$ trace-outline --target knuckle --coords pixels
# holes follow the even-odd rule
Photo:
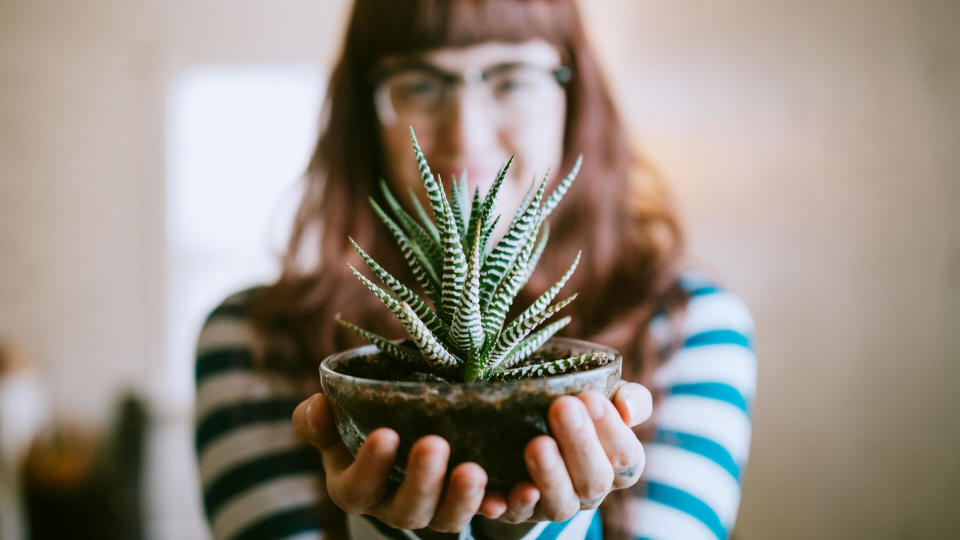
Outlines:
[[[429,524],[429,520],[424,519],[418,516],[400,514],[393,512],[391,521],[393,522],[392,524],[395,528],[406,529],[410,529],[412,530],[424,528]]]
[[[365,509],[373,505],[376,501],[371,500],[373,495],[364,491],[345,489],[340,491],[338,504],[343,510],[350,512],[357,512]]]
[[[574,516],[579,509],[579,505],[572,501],[553,508],[546,509],[544,513],[549,521],[566,521]]]

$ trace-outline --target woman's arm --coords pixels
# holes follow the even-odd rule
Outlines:
[[[195,441],[205,510],[214,538],[222,540],[269,537],[319,538],[330,515],[324,508],[335,510],[326,498],[316,452],[297,437],[290,422],[290,416],[303,394],[290,378],[266,366],[253,366],[250,345],[251,328],[245,316],[246,297],[241,293],[230,298],[213,312],[202,329],[197,346],[196,379],[197,388]]]
[[[646,444],[647,466],[630,502],[630,522],[621,525],[630,536],[657,538],[727,538],[732,531],[739,506],[741,477],[747,457],[751,433],[750,408],[756,385],[756,359],[753,349],[754,325],[748,310],[737,296],[708,282],[688,282],[691,299],[683,322],[683,343],[654,374],[654,385],[662,399],[655,405],[653,440]],[[654,319],[650,329],[655,338],[667,335],[666,319]]]

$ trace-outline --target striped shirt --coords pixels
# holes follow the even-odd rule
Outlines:
[[[691,298],[682,321],[682,344],[671,349],[652,379],[659,397],[652,419],[654,438],[644,444],[648,463],[629,499],[627,534],[637,539],[721,539],[729,537],[737,514],[742,473],[747,458],[751,432],[750,407],[756,389],[756,360],[753,350],[754,326],[748,309],[738,297],[702,275],[688,271],[681,281]],[[266,369],[253,368],[251,353],[252,328],[247,314],[253,289],[230,296],[208,316],[197,343],[196,447],[205,510],[214,539],[237,540],[265,538],[322,539],[325,527],[340,516],[325,495],[317,451],[296,437],[290,421],[292,411],[307,394],[295,376],[296,360],[291,344],[272,342],[267,345]],[[523,539],[602,539],[600,514],[592,510],[580,512],[566,522],[536,524]],[[411,531],[392,529],[370,516],[346,516],[346,529],[352,539],[417,538]],[[671,332],[666,316],[658,315],[650,322],[650,334],[656,345],[667,347]],[[459,538],[472,538],[469,526]]]

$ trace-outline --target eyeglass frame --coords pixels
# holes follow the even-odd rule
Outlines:
[[[371,86],[375,109],[379,118],[382,122],[377,96],[381,84],[390,77],[398,73],[413,70],[422,70],[439,77],[447,89],[459,84],[482,84],[491,74],[502,70],[520,67],[536,68],[552,76],[558,85],[563,89],[572,79],[572,69],[562,64],[551,68],[528,62],[507,62],[495,64],[484,69],[470,68],[461,73],[448,71],[428,62],[420,60],[413,60],[394,67],[386,68],[381,67],[375,68],[367,74],[367,81]],[[396,115],[395,109],[392,114]]]

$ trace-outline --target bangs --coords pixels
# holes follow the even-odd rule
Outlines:
[[[348,51],[359,64],[369,67],[385,56],[411,54],[444,47],[463,47],[491,41],[514,43],[540,39],[552,44],[565,56],[571,42],[577,15],[573,0],[357,0],[350,23]]]

